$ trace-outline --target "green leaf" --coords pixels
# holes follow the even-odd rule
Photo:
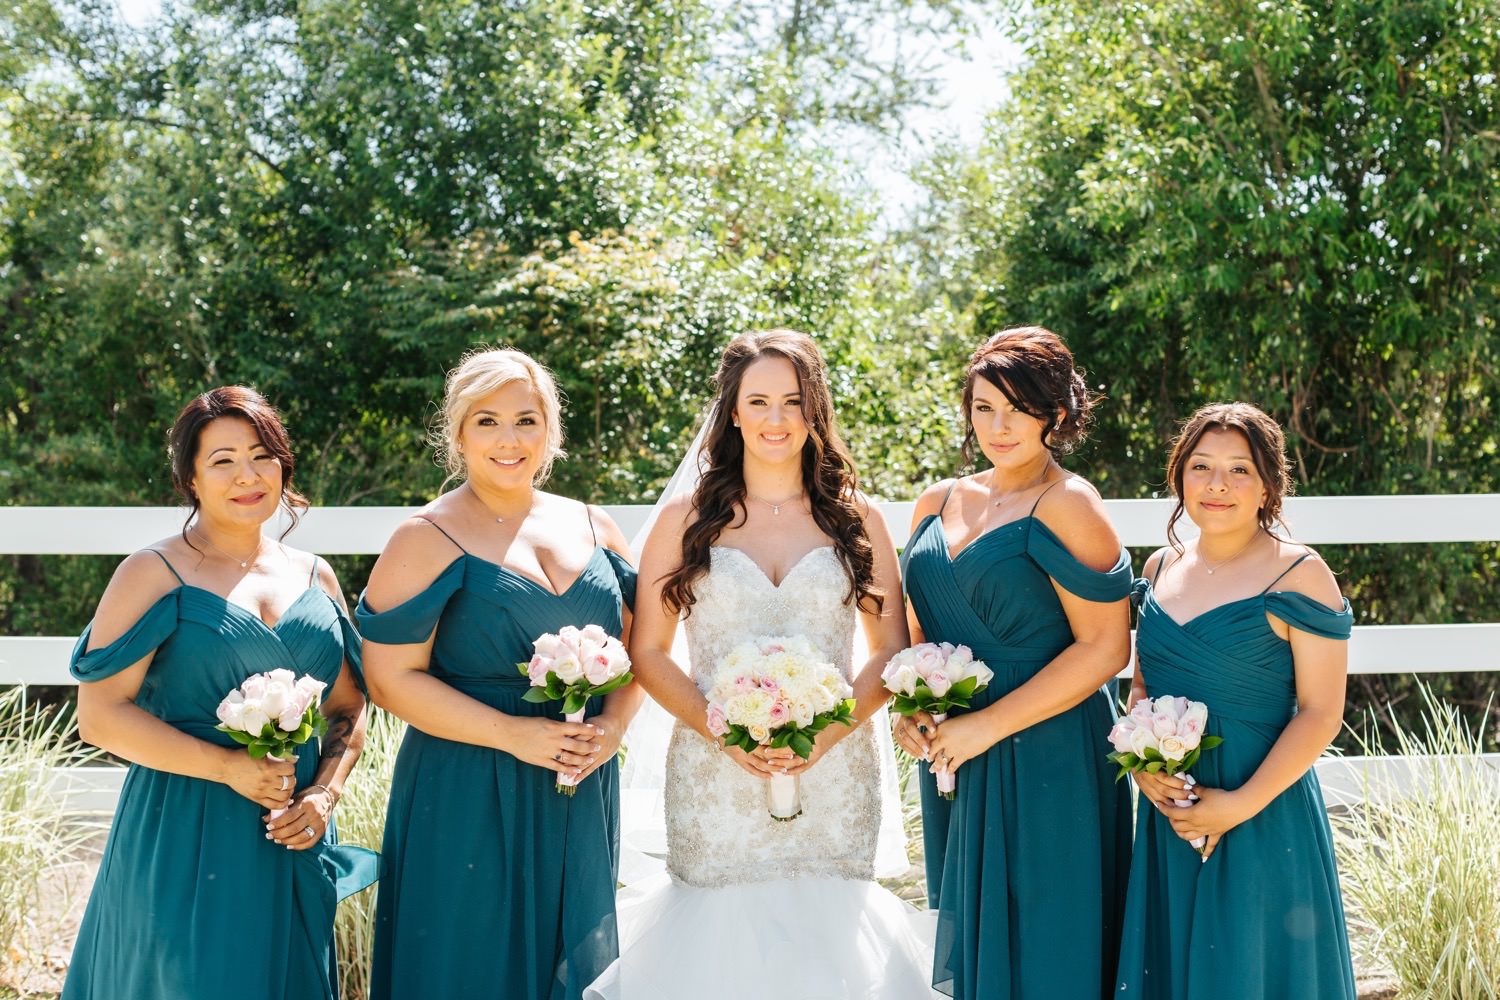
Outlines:
[[[799,732],[792,735],[790,745],[794,752],[800,757],[804,759],[808,759],[813,751],[815,743],[804,734]]]
[[[545,703],[551,701],[557,700],[557,698],[549,694],[545,689],[537,687],[530,687],[522,696],[522,700],[529,703]]]

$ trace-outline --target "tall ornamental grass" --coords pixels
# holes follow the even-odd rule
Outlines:
[[[1389,967],[1398,981],[1399,1000],[1486,1000],[1500,996],[1500,761],[1481,757],[1483,732],[1472,731],[1455,708],[1437,701],[1425,687],[1421,732],[1395,726],[1395,758],[1371,762],[1362,777],[1362,801],[1332,815],[1345,901],[1359,965],[1366,968]],[[1391,751],[1378,733],[1361,741],[1366,754],[1383,756]]]
[[[372,705],[363,752],[335,812],[340,842],[380,850],[394,763],[405,731],[405,722]],[[370,960],[372,955],[376,888],[372,887],[346,899],[339,906],[335,926],[337,955],[342,995],[346,1000],[365,1000],[369,995]]]
[[[55,942],[68,902],[65,897],[76,880],[68,878],[68,870],[81,861],[88,842],[95,837],[98,827],[69,816],[63,768],[88,763],[99,753],[78,743],[73,713],[29,705],[24,686],[0,692],[0,968],[8,975],[25,975],[41,961],[42,953]]]

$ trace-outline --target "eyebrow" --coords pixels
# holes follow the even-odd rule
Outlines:
[[[747,394],[747,399],[768,398],[772,394],[760,392]],[[786,398],[799,397],[804,394],[800,390],[792,392],[783,393],[781,397]]]
[[[486,409],[473,410],[473,416],[486,415],[499,418],[501,416],[498,412]],[[533,407],[517,412],[516,416],[538,415],[541,412]]]
[[[222,451],[235,452],[239,450],[236,446],[223,446],[214,449],[210,452],[208,457],[210,458]],[[270,451],[262,442],[256,441],[248,450],[254,451],[259,450]]]
[[[1253,461],[1252,457],[1248,455],[1231,455],[1226,457],[1232,461]],[[1196,457],[1215,458],[1216,456],[1209,453],[1200,452],[1193,452],[1191,457]]]

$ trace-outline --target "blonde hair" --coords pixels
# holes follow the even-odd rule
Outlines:
[[[554,461],[565,454],[562,448],[561,397],[552,372],[523,352],[512,349],[489,348],[475,350],[465,354],[458,367],[449,372],[446,380],[443,406],[434,440],[440,462],[448,471],[450,479],[464,477],[466,472],[459,441],[462,424],[474,403],[512,382],[527,382],[539,399],[546,430],[547,451],[533,481],[539,485],[548,478]]]

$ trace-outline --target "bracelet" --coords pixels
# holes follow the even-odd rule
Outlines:
[[[341,793],[337,792],[325,784],[318,783],[305,787],[304,793],[309,792],[315,789],[321,789],[330,796],[335,807],[341,797]]]

